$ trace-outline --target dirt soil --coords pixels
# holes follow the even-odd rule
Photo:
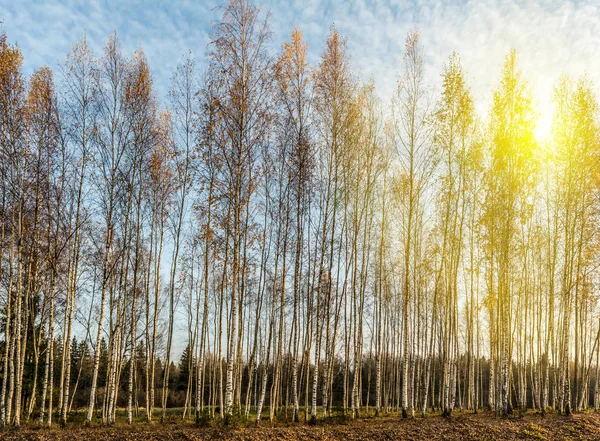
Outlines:
[[[90,428],[75,426],[64,429],[59,428],[47,429],[22,428],[18,430],[11,429],[0,432],[0,440],[13,441],[27,440],[86,441],[114,440],[149,441],[166,440],[170,441],[223,440],[269,440],[341,440],[345,441],[364,440],[424,440],[428,441],[445,440],[475,440],[480,441],[503,440],[600,440],[600,414],[590,412],[567,417],[551,414],[544,417],[534,412],[523,417],[499,418],[487,412],[474,415],[466,413],[456,414],[450,419],[434,416],[403,420],[397,415],[356,420],[343,423],[312,426],[303,423],[287,425],[283,423],[275,425],[264,423],[259,427],[241,427],[237,428],[219,427],[200,428],[185,424],[117,426],[110,427],[94,426]]]

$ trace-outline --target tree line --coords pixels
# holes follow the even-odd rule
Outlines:
[[[248,0],[230,0],[213,26],[204,69],[188,54],[174,70],[165,105],[157,99],[148,62],[141,48],[127,55],[115,33],[97,55],[83,36],[55,71],[43,66],[26,79],[20,48],[0,33],[0,332],[0,420],[3,425],[67,423],[75,409],[85,409],[85,423],[114,424],[118,408],[125,408],[128,424],[136,417],[152,422],[157,409],[163,421],[169,407],[183,407],[183,419],[243,417],[316,421],[341,411],[354,418],[373,412],[401,412],[404,417],[440,410],[448,418],[456,408],[507,415],[517,409],[555,409],[565,414],[600,405],[600,332],[598,298],[598,161],[600,153],[598,102],[591,79],[560,76],[553,91],[555,110],[551,135],[543,141],[534,136],[537,117],[529,84],[519,69],[515,50],[507,54],[487,115],[477,115],[467,77],[455,53],[444,64],[440,84],[427,84],[419,33],[407,33],[403,63],[393,96],[381,99],[373,81],[362,82],[353,67],[346,39],[333,27],[317,64],[308,63],[306,44],[297,28],[279,50],[273,50],[269,16]],[[187,348],[176,366],[173,345]]]

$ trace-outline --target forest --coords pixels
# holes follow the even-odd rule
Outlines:
[[[466,413],[509,418],[527,413],[572,415],[600,409],[600,307],[599,300],[600,118],[596,86],[588,75],[556,77],[552,100],[555,109],[548,137],[536,136],[537,110],[516,50],[507,53],[486,112],[477,113],[467,75],[458,54],[449,54],[436,84],[428,84],[419,32],[408,32],[393,94],[382,98],[373,80],[363,81],[353,63],[347,39],[332,26],[316,63],[308,63],[308,47],[298,27],[281,47],[274,47],[269,14],[249,0],[229,0],[212,26],[203,60],[183,55],[174,69],[165,102],[159,102],[148,61],[142,49],[125,54],[117,34],[109,35],[101,53],[95,53],[84,35],[54,68],[44,66],[25,77],[22,51],[4,30],[0,34],[0,422],[5,427],[136,424],[177,420],[196,425],[282,422],[315,424],[391,415],[398,421],[439,414],[449,420]]]

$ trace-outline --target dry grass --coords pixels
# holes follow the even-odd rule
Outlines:
[[[348,421],[343,424],[332,422],[310,426],[306,424],[264,423],[257,429],[250,424],[244,424],[234,428],[216,424],[211,427],[200,428],[190,424],[182,423],[161,425],[157,423],[150,425],[138,423],[131,426],[121,425],[106,427],[96,425],[89,428],[76,424],[65,429],[57,428],[50,430],[46,429],[24,428],[18,431],[11,429],[0,432],[0,439],[8,441],[31,440],[84,441],[117,440],[146,441],[171,440],[175,441],[216,440],[336,440],[342,441],[367,440],[472,440],[481,441],[504,440],[600,440],[600,413],[581,413],[568,418],[553,413],[542,417],[539,413],[530,412],[523,416],[506,419],[499,418],[489,413],[457,413],[450,419],[435,416],[403,420],[397,415],[392,415]]]

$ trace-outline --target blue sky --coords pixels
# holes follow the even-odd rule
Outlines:
[[[330,27],[334,25],[348,38],[354,69],[364,81],[373,76],[382,98],[389,99],[401,68],[405,35],[411,28],[421,33],[425,53],[426,77],[434,90],[440,86],[443,63],[453,51],[458,52],[463,62],[479,113],[485,119],[494,88],[497,84],[503,59],[511,48],[518,49],[520,66],[529,82],[540,117],[539,125],[546,132],[551,118],[551,95],[553,85],[562,71],[576,76],[586,72],[597,81],[600,70],[600,0],[563,1],[543,0],[454,0],[409,1],[405,0],[290,0],[286,1],[264,0],[260,3],[263,12],[270,11],[273,34],[272,48],[277,51],[295,26],[299,26],[310,46],[310,61],[317,62]],[[164,105],[171,76],[178,62],[191,50],[201,67],[204,63],[211,22],[220,19],[219,0],[199,1],[184,0],[156,1],[118,1],[0,0],[0,18],[11,42],[17,42],[24,53],[24,72],[28,75],[44,64],[56,69],[76,41],[86,34],[94,51],[99,55],[109,35],[116,30],[125,50],[130,53],[140,46],[145,52],[153,72],[157,95]],[[176,341],[175,356],[180,353],[184,343]],[[183,318],[175,327],[182,330],[186,324]]]
[[[468,73],[478,110],[485,113],[498,78],[503,58],[511,48],[516,48],[520,56],[520,63],[531,86],[540,112],[548,120],[552,85],[562,71],[577,75],[587,72],[594,78],[600,70],[600,4],[599,0],[564,1],[542,0],[480,0],[435,0],[419,1],[397,0],[293,0],[285,1],[263,0],[260,4],[264,12],[270,11],[273,34],[273,47],[276,51],[295,26],[299,26],[310,46],[310,60],[316,61],[324,45],[324,39],[333,24],[348,36],[355,69],[365,81],[372,75],[382,96],[389,96],[401,69],[404,38],[409,29],[417,29],[421,34],[425,50],[426,74],[433,87],[439,87],[442,64],[453,51],[458,52]],[[0,17],[11,41],[17,41],[25,54],[25,74],[42,65],[57,66],[76,41],[86,33],[94,50],[99,53],[109,34],[116,29],[125,49],[130,52],[141,46],[147,56],[153,71],[158,96],[164,101],[170,77],[181,56],[191,49],[200,65],[204,63],[211,22],[220,19],[219,0],[121,1],[0,0]]]

